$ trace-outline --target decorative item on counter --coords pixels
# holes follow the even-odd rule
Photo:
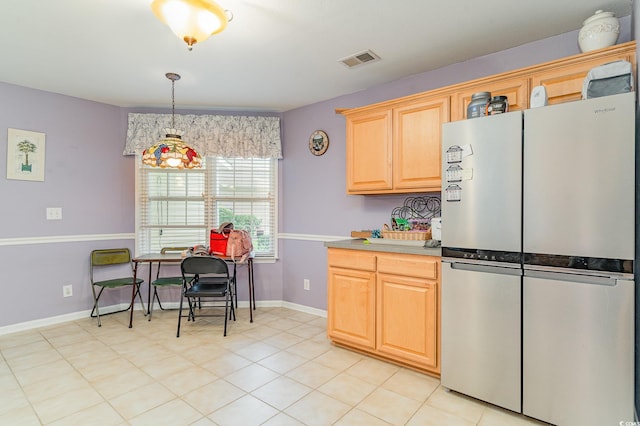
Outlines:
[[[418,230],[415,231],[411,230],[391,230],[389,226],[385,223],[382,233],[382,238],[387,239],[401,240],[410,241],[425,241],[431,239],[431,230],[426,231]]]
[[[392,218],[392,229],[396,231],[408,231],[411,229],[408,220],[403,218]]]
[[[477,92],[472,95],[471,101],[467,107],[467,119],[475,118],[487,115],[487,107],[489,102],[491,98],[491,92]]]
[[[487,106],[487,115],[494,115],[508,112],[508,98],[505,96],[493,96],[491,100]]]
[[[613,12],[605,12],[601,10],[597,10],[594,15],[585,20],[582,27],[579,32],[578,43],[582,52],[587,52],[612,46],[617,42],[620,30],[619,20],[615,16]]]
[[[354,238],[370,238],[372,234],[372,231],[370,230],[363,230],[359,231],[351,231],[351,237]]]
[[[396,207],[392,210],[391,217],[393,218],[418,219],[428,219],[440,216],[441,201],[439,197],[409,197],[404,201],[403,206]]]
[[[371,238],[382,238],[381,231],[380,229],[373,229],[371,232]]]
[[[416,218],[412,219],[409,219],[410,230],[415,231],[427,231],[432,228],[431,227],[430,222],[432,221],[429,219],[423,219]]]

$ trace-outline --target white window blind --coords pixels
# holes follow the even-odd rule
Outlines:
[[[164,247],[185,247],[197,244],[209,245],[209,230],[218,228],[221,223],[232,222],[235,228],[248,230],[252,237],[256,257],[274,258],[276,254],[277,214],[277,159],[206,157],[203,168],[190,170],[160,169],[142,166],[141,161],[137,161],[136,188],[136,253],[158,252]]]

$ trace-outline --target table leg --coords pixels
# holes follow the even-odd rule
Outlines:
[[[238,307],[237,288],[237,265],[235,261],[233,263],[233,282],[234,286],[233,291],[234,291],[235,306],[236,310]],[[233,303],[234,301],[232,301],[232,305]]]
[[[136,291],[137,270],[138,266],[138,262],[134,262],[133,277],[132,292],[132,296],[130,308],[131,310],[130,315],[130,319],[129,328],[132,328],[133,314],[134,306]]]
[[[148,297],[147,314],[150,315],[151,294],[152,272],[152,268],[153,262],[149,262],[149,270],[148,289]]]
[[[255,299],[254,279],[253,272],[253,259],[249,257],[248,262],[248,269],[249,289],[249,293],[250,315],[250,322],[253,323],[253,310],[255,310],[255,304],[256,306]]]

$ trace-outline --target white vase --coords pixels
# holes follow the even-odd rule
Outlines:
[[[585,20],[581,29],[579,32],[578,43],[582,52],[586,52],[611,46],[615,44],[618,38],[620,30],[619,22],[612,12],[605,12],[599,9],[594,15]]]

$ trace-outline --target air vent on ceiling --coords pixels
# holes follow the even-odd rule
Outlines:
[[[370,50],[365,50],[367,51],[360,52],[349,56],[339,60],[342,63],[347,67],[352,68],[368,63],[374,62],[380,60],[380,57]]]

